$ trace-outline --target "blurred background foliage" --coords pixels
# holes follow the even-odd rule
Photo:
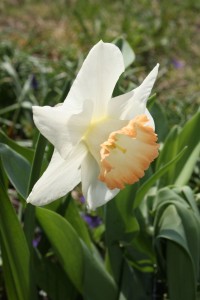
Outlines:
[[[127,84],[137,85],[158,61],[161,65],[158,79],[156,83],[156,92],[160,103],[165,112],[170,124],[182,124],[192,116],[197,109],[200,102],[199,62],[200,44],[200,24],[199,17],[200,5],[198,1],[185,0],[181,1],[177,0],[172,2],[164,1],[149,1],[145,0],[137,1],[126,0],[122,1],[74,0],[43,1],[37,0],[2,0],[0,4],[0,70],[0,88],[1,98],[0,107],[4,108],[17,102],[16,99],[20,98],[20,109],[16,111],[15,106],[7,108],[12,110],[15,126],[23,126],[23,132],[27,137],[33,133],[30,127],[30,104],[41,103],[47,97],[55,103],[60,97],[66,82],[70,82],[89,49],[101,39],[110,42],[121,36],[129,42],[136,55],[136,59],[126,73],[122,84],[126,90],[132,88]],[[10,117],[3,109],[0,113],[0,121],[2,125],[9,123]],[[16,123],[21,116],[21,125]]]
[[[19,300],[45,299],[60,300],[86,299],[91,300],[113,299],[150,300],[167,299],[170,292],[170,300],[195,300],[199,281],[200,228],[199,223],[200,183],[199,136],[200,73],[200,3],[195,0],[156,1],[70,0],[45,1],[37,0],[0,0],[0,154],[1,158],[0,189],[1,208],[0,213],[1,244],[0,267],[0,299]],[[149,104],[149,109],[154,117],[160,144],[161,153],[140,182],[126,189],[104,207],[95,212],[87,212],[79,187],[70,195],[51,204],[45,208],[25,209],[25,199],[28,191],[48,164],[53,148],[37,133],[32,120],[32,105],[53,105],[63,101],[88,51],[101,39],[106,42],[115,42],[122,50],[126,59],[126,69],[114,91],[115,95],[123,93],[137,86],[157,63],[160,63],[160,71]],[[29,265],[30,257],[35,271],[30,274]],[[2,256],[5,263],[2,272]],[[20,225],[24,223],[24,232]]]

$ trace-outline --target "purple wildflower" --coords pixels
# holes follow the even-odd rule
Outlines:
[[[32,244],[34,248],[38,248],[37,247],[39,243],[41,238],[39,237],[35,237],[37,238],[33,239]]]
[[[89,226],[91,228],[95,228],[102,224],[102,221],[99,216],[94,216],[87,214],[83,214],[82,216],[85,221]]]
[[[174,68],[179,69],[183,68],[185,64],[184,63],[183,61],[177,59],[173,59],[172,62],[172,63],[174,67]]]

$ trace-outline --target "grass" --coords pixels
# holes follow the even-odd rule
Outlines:
[[[52,102],[57,102],[53,97],[59,96],[66,80],[72,79],[83,58],[94,44],[101,39],[110,42],[121,35],[128,40],[136,55],[136,59],[131,68],[131,75],[128,80],[138,84],[157,62],[161,64],[159,78],[154,89],[157,93],[159,101],[166,111],[170,124],[182,124],[194,114],[200,103],[199,61],[200,43],[200,24],[199,19],[200,5],[195,1],[183,0],[185,1],[164,2],[142,0],[138,2],[129,0],[121,1],[111,1],[61,0],[57,1],[25,0],[2,0],[0,7],[1,18],[0,23],[1,28],[0,37],[1,42],[0,51],[1,59],[5,62],[5,57],[9,57],[11,63],[23,79],[23,84],[30,74],[36,76],[39,86],[39,91],[34,91],[31,102],[41,102],[41,97],[46,98],[48,88],[53,89]],[[5,94],[6,103],[13,102],[14,95],[9,90],[10,95]],[[5,90],[9,84],[9,79],[3,74],[2,79]]]

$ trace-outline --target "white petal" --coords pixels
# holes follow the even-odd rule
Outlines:
[[[147,108],[146,107],[145,114],[147,117],[149,121],[149,122],[146,123],[146,125],[152,127],[155,131],[155,124],[153,118]]]
[[[73,149],[75,145],[79,143],[86,130],[91,119],[92,113],[92,106],[85,103],[83,107],[79,109],[76,106],[76,110],[69,105],[68,107],[63,107],[63,105],[55,107],[46,106],[42,107],[37,106],[33,106],[33,117],[35,124],[39,130],[55,147],[59,152],[63,159],[66,159]]]
[[[57,151],[54,151],[54,153],[50,163],[48,167],[41,177],[36,183],[34,187],[27,200],[27,201],[35,205],[44,205],[49,203],[65,195],[75,187],[79,183],[81,179],[81,175],[80,166],[87,152],[86,148],[83,144],[79,144],[74,151],[73,156],[67,160],[63,160]]]
[[[135,89],[132,91],[123,95],[121,95],[110,100],[108,106],[108,115],[114,118],[127,119],[129,120],[137,116],[137,115],[144,114],[146,109],[146,103],[150,94],[158,73],[158,69],[159,65],[158,63],[145,79],[140,86]],[[148,117],[148,112],[147,115]]]
[[[94,110],[93,115],[94,119],[98,119],[105,115],[108,100],[111,98],[114,88],[119,77],[124,70],[124,66],[123,57],[118,47],[112,44],[108,43],[104,43],[101,41],[92,48],[84,62],[81,69],[78,74],[76,79],[73,84],[65,101],[63,105],[67,105],[69,101],[73,101],[78,104],[79,102],[86,101],[90,98],[94,104]]]
[[[88,154],[85,158],[81,166],[82,191],[87,203],[89,209],[94,209],[106,203],[113,198],[114,198],[119,191],[119,189],[115,189],[111,190],[107,188],[107,186],[98,179],[99,172],[99,168],[97,163],[93,157],[88,153]]]

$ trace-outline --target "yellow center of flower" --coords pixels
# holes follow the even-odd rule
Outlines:
[[[101,161],[100,163],[101,158],[100,153],[101,148],[100,145],[105,141],[106,141],[112,131],[119,130],[119,129],[127,124],[127,121],[116,120],[108,118],[109,117],[105,117],[98,120],[94,120],[87,129],[82,139],[84,140],[87,146],[90,153],[91,153],[98,163],[100,165]]]

